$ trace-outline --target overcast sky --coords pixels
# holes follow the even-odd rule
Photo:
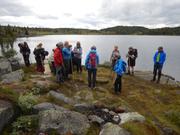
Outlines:
[[[48,27],[55,28],[60,27],[79,28],[102,29],[100,28],[110,27],[118,25],[129,25],[144,26],[152,28],[163,27],[168,26],[172,27],[176,26],[180,26],[180,0],[0,0],[0,25],[6,25],[8,24],[21,26],[38,27]]]

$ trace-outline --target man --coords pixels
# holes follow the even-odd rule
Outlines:
[[[58,83],[65,81],[63,79],[63,57],[61,49],[63,48],[63,43],[61,42],[57,44],[56,45],[56,49],[54,51],[54,63],[56,70],[56,78]]]
[[[92,89],[95,88],[96,80],[97,67],[99,63],[99,57],[96,51],[96,47],[94,46],[92,46],[90,51],[87,56],[85,62],[85,66],[88,71],[88,87]]]
[[[166,54],[163,50],[163,48],[161,45],[158,49],[158,50],[155,54],[153,59],[154,61],[154,68],[153,72],[154,76],[152,80],[153,82],[156,81],[156,76],[158,71],[158,76],[157,83],[161,82],[160,81],[162,71],[163,65],[166,59]]]
[[[131,75],[131,74],[134,75],[134,68],[136,63],[137,53],[137,49],[133,49],[133,47],[129,47],[129,50],[127,55],[125,56],[129,59],[127,60],[128,64],[128,74]]]
[[[122,85],[122,77],[123,75],[126,71],[126,64],[121,58],[121,56],[119,56],[116,63],[114,67],[114,72],[117,74],[116,79],[114,83],[114,90],[116,94],[120,94],[121,93]]]
[[[68,79],[68,74],[69,76],[71,69],[72,71],[71,66],[71,52],[70,48],[69,43],[70,42],[66,41],[65,40],[64,47],[62,50],[63,55],[63,59],[65,71],[65,79]]]
[[[77,72],[80,72],[81,74],[82,70],[81,62],[82,56],[82,50],[80,42],[79,41],[75,44],[77,45],[75,46],[73,51],[74,57],[74,63],[77,67]]]
[[[120,53],[118,49],[118,46],[115,46],[110,59],[112,68],[113,69],[117,60],[120,55]]]
[[[24,62],[27,67],[31,66],[30,65],[29,57],[31,52],[31,51],[27,43],[28,42],[23,42],[25,43],[19,43],[18,45],[20,49],[20,52],[23,56]]]

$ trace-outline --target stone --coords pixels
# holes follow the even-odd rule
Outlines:
[[[70,98],[65,96],[64,94],[53,91],[51,91],[50,90],[49,95],[58,100],[63,101],[63,102],[68,104],[70,105],[74,105],[77,103],[72,99]]]
[[[94,99],[94,97],[92,91],[84,90],[83,90],[76,92],[76,93],[74,97],[75,99],[80,100],[93,101]]]
[[[105,84],[109,83],[109,80],[106,78],[101,77],[97,77],[96,82],[100,84]]]
[[[12,72],[12,70],[10,62],[9,63],[8,59],[2,58],[0,58],[0,77],[5,74],[7,74],[11,72]]]
[[[67,109],[54,104],[46,102],[42,103],[41,103],[34,106],[33,107],[34,112],[37,113],[41,111],[49,110],[53,109],[52,110],[67,111]]]
[[[120,107],[114,109],[114,112],[117,113],[122,113],[126,112],[127,109],[124,107],[120,106]]]
[[[17,70],[7,74],[1,76],[2,82],[3,83],[9,84],[10,83],[22,81],[22,80],[24,76],[24,72],[21,68],[20,70]]]
[[[105,122],[103,119],[95,115],[89,115],[88,118],[90,122],[94,123],[98,123],[99,125],[103,125]]]
[[[130,135],[130,133],[124,129],[119,126],[115,124],[109,123],[108,123],[104,125],[102,130],[101,131],[99,135]]]
[[[20,64],[19,60],[20,62],[20,60],[21,59],[12,57],[7,60],[11,63],[10,64],[13,72],[14,71],[19,70],[21,68]]]
[[[13,119],[14,115],[14,110],[12,104],[6,101],[0,100],[0,132],[1,134],[2,130],[4,127],[6,125]]]
[[[88,112],[94,109],[94,106],[90,104],[84,103],[80,103],[82,104],[75,104],[74,107],[75,111],[77,111],[83,113]]]
[[[119,115],[114,115],[112,119],[114,124],[119,124],[121,120]]]
[[[47,132],[52,130],[57,132],[59,134],[64,134],[62,135],[69,133],[79,135],[86,135],[90,126],[89,122],[86,116],[77,112],[71,111],[64,111],[64,112],[57,110],[47,110],[39,113],[39,128],[41,132]]]
[[[119,115],[121,120],[120,124],[127,123],[125,122],[133,121],[144,122],[145,121],[145,117],[136,112],[131,112],[127,113],[120,113]]]

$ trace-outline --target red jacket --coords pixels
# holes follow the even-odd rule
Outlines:
[[[58,48],[56,48],[54,52],[54,63],[56,67],[59,66],[61,66],[63,64],[63,60],[62,51]]]

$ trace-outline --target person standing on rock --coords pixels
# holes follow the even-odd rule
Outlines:
[[[39,43],[36,48],[35,48],[33,52],[35,56],[36,63],[37,69],[36,67],[37,72],[44,73],[45,70],[44,65],[45,56],[49,55],[48,54],[48,52],[43,49],[45,48],[42,48],[42,45],[44,44],[40,43]]]
[[[81,63],[82,57],[82,50],[80,42],[79,41],[75,44],[77,45],[75,46],[73,51],[74,57],[74,62],[77,67],[77,72],[80,73],[78,72],[82,73],[82,67]]]
[[[116,62],[117,61],[119,56],[120,56],[120,53],[118,49],[118,46],[115,46],[113,51],[111,55],[110,62],[111,60],[112,71],[114,67]]]
[[[31,52],[31,51],[27,43],[28,42],[23,42],[25,43],[19,43],[18,45],[20,49],[20,52],[23,56],[24,62],[27,67],[31,66],[30,65],[29,57]]]
[[[166,54],[163,50],[163,48],[161,45],[158,49],[158,50],[155,54],[153,58],[154,64],[154,68],[153,73],[154,75],[152,80],[153,82],[156,81],[156,76],[158,71],[158,76],[157,83],[161,82],[160,81],[161,76],[162,72],[163,65],[166,59]]]
[[[54,62],[54,53],[55,49],[52,49],[52,52],[48,59],[48,61],[51,72],[52,73],[55,75],[56,75],[56,68]]]
[[[65,41],[64,46],[63,50],[62,48],[63,58],[65,73],[65,79],[68,79],[68,74],[69,76],[71,69],[72,71],[71,66],[71,53],[70,46],[68,41]]]
[[[120,94],[121,93],[122,85],[122,77],[123,75],[126,71],[126,63],[122,60],[121,56],[119,56],[117,61],[114,67],[114,72],[117,74],[116,77],[114,84],[114,90],[116,94]]]
[[[129,47],[129,50],[127,55],[125,56],[129,59],[127,60],[128,64],[128,74],[131,75],[131,74],[134,75],[134,68],[136,63],[136,59],[138,54],[137,53],[137,49],[133,49],[133,47]]]
[[[63,43],[61,42],[57,44],[56,43],[56,48],[54,52],[54,62],[56,69],[56,78],[58,83],[64,82],[63,73],[63,57],[61,49],[63,48]]]
[[[97,53],[96,48],[95,46],[92,46],[90,51],[86,57],[85,64],[85,66],[88,72],[88,87],[92,89],[95,88],[96,82],[97,67],[99,63],[99,57]]]

